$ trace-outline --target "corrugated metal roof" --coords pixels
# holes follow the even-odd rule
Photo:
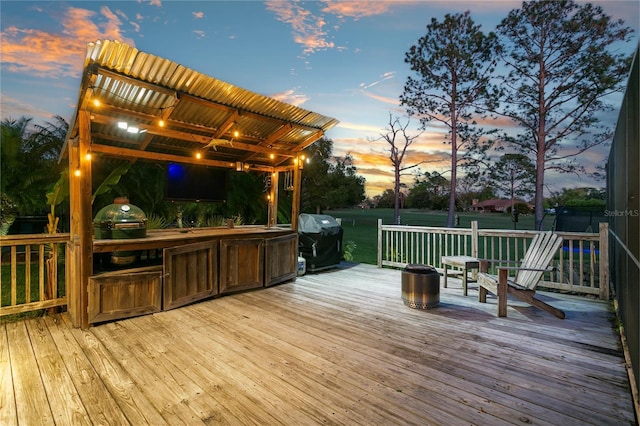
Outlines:
[[[191,158],[195,151],[202,151],[205,159],[218,160],[227,162],[244,161],[259,166],[269,167],[283,164],[338,123],[336,119],[267,97],[200,73],[164,58],[149,54],[117,41],[100,40],[87,46],[78,106],[70,135],[77,134],[78,111],[91,111],[91,144],[97,152],[102,145],[109,155],[132,156],[133,150]],[[118,121],[126,121],[130,127],[135,126],[144,133],[129,133],[117,126]],[[101,106],[95,106],[92,100],[98,100]]]

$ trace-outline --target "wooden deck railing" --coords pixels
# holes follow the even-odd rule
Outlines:
[[[64,276],[64,267],[66,255],[66,247],[69,240],[69,234],[39,234],[35,235],[26,235],[4,236],[0,239],[0,316],[15,314],[67,305],[67,299],[63,281],[59,279]]]
[[[428,264],[442,272],[441,256],[464,255],[491,260],[490,264],[493,272],[498,265],[516,266],[537,231],[487,230],[477,228],[477,222],[473,221],[470,228],[451,228],[393,225],[384,225],[378,220],[378,266],[404,267],[408,264]],[[597,295],[600,299],[607,300],[609,296],[608,225],[601,223],[599,233],[578,233],[558,232],[564,239],[563,248],[557,252],[553,262],[554,272],[545,274],[539,286],[565,291]]]

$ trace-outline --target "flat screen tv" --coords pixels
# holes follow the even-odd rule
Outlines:
[[[228,177],[229,173],[227,169],[203,166],[170,163],[167,168],[165,191],[167,200],[181,201],[224,202],[227,200],[228,190]]]

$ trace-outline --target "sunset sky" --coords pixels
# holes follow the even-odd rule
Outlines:
[[[299,2],[217,1],[172,1],[150,0],[101,2],[31,1],[1,1],[0,6],[1,24],[0,119],[31,117],[35,123],[44,124],[59,115],[69,122],[76,105],[86,44],[100,39],[117,40],[237,86],[335,118],[341,122],[325,136],[334,141],[334,155],[352,154],[359,174],[365,176],[367,195],[373,196],[392,186],[393,175],[386,142],[378,140],[388,126],[389,114],[407,120],[398,100],[410,71],[404,60],[405,53],[423,35],[432,17],[442,20],[445,14],[470,10],[472,18],[487,32],[493,30],[511,9],[518,8],[521,3],[512,1],[317,1]],[[428,159],[429,163],[421,166],[422,171],[447,172],[449,146],[442,143],[446,130],[433,126],[423,132],[408,154],[405,165]],[[635,31],[631,43],[615,46],[622,52],[632,54],[637,45],[640,14],[638,1],[595,1],[613,18],[622,20]],[[595,182],[588,176],[549,176],[547,182],[554,191],[566,187],[589,186],[604,187],[604,182]],[[592,170],[606,160],[608,147],[581,155],[581,161]],[[603,118],[615,126],[622,95],[608,99],[616,109]],[[418,133],[418,120],[410,124],[414,134]],[[413,177],[407,176],[404,182],[411,183]]]

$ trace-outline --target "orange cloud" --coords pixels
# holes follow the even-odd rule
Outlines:
[[[273,94],[269,96],[273,98],[285,103],[291,104],[297,106],[299,106],[303,104],[309,99],[307,95],[299,94],[295,93],[295,90],[291,89],[284,92]]]
[[[120,28],[122,24],[119,17],[107,7],[102,7],[100,11],[103,21],[99,24],[94,23],[96,13],[85,9],[69,7],[60,21],[63,30],[60,34],[47,32],[36,29],[21,28],[10,26],[1,32],[2,42],[1,46],[2,62],[3,69],[10,72],[16,72],[39,76],[56,77],[76,77],[80,74],[83,64],[78,58],[82,58],[86,50],[86,44],[99,39],[105,39],[122,41],[133,46],[135,42],[123,36]]]
[[[322,50],[335,47],[334,43],[327,40],[327,35],[323,28],[327,23],[321,18],[313,16],[309,11],[301,7],[298,3],[292,2],[266,2],[267,9],[275,13],[278,20],[291,25],[293,32],[293,38],[296,43],[301,44],[304,48],[303,52],[307,55],[318,50]]]
[[[392,3],[393,2],[369,1],[325,1],[326,6],[322,10],[323,12],[333,14],[340,18],[345,17],[349,17],[357,20],[363,17],[379,15],[387,13]]]
[[[392,188],[394,179],[393,166],[389,158],[388,142],[378,140],[372,141],[362,138],[346,138],[334,140],[333,156],[342,157],[348,154],[352,155],[357,174],[364,177],[366,181],[365,190],[368,196],[372,197],[381,193],[385,190]],[[451,167],[451,155],[447,147],[441,143],[442,137],[435,133],[425,133],[412,144],[406,154],[403,163],[403,167],[416,166],[402,172],[401,183],[411,187],[414,180],[414,172],[435,171],[446,175]]]
[[[336,127],[350,130],[354,130],[359,131],[365,133],[369,133],[378,134],[383,131],[382,126],[375,126],[367,124],[353,123],[345,121],[341,121]]]
[[[363,94],[368,97],[382,102],[388,104],[395,106],[399,106],[400,102],[397,98],[392,98],[385,96],[374,94],[363,90]]]

